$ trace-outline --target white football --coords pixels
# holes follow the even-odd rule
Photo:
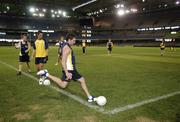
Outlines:
[[[46,86],[50,85],[50,80],[47,79],[43,81],[43,84]]]
[[[103,96],[99,96],[96,100],[96,101],[99,106],[103,106],[107,103],[107,99]]]

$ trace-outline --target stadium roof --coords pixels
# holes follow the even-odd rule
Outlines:
[[[179,3],[180,1],[176,0],[1,0],[0,9],[0,15],[15,16],[24,16],[24,17],[28,16],[49,17],[56,17],[58,18],[62,16],[60,15],[67,17],[80,17],[89,15],[90,16],[96,16],[104,14],[112,14],[116,11],[114,10],[119,8],[119,7],[138,10],[136,11],[141,12],[159,10],[165,10],[171,8],[179,7]],[[74,7],[77,7],[77,9],[73,10]],[[37,13],[32,13],[35,12]],[[60,13],[62,14],[57,14]]]

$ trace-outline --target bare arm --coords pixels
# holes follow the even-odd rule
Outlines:
[[[28,44],[28,49],[24,52],[29,52],[31,48],[31,45],[29,41]]]

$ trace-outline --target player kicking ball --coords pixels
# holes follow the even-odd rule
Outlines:
[[[62,60],[61,58],[62,68],[62,78],[60,79],[54,76],[50,75],[47,70],[42,70],[37,73],[37,75],[39,75],[41,77],[40,80],[45,80],[47,78],[55,82],[56,84],[62,88],[66,88],[69,83],[70,80],[77,81],[80,83],[82,89],[85,93],[88,99],[88,102],[92,102],[94,101],[94,97],[92,96],[91,95],[88,90],[85,79],[79,74],[76,68],[75,63],[75,56],[71,47],[71,46],[75,44],[76,39],[74,35],[70,34],[68,34],[66,40],[68,42],[64,42],[61,47],[62,48],[61,50]]]

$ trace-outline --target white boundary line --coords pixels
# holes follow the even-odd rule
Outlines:
[[[51,85],[49,87],[63,94],[64,95],[68,96],[69,97],[82,104],[92,109],[94,109],[99,112],[103,113],[105,110],[103,108],[96,105],[91,104],[79,97],[75,95],[71,94],[71,93],[64,90],[58,88]],[[25,76],[30,78],[38,82],[39,82],[39,79],[27,73],[23,72],[22,71],[23,76],[24,74]],[[13,66],[1,61],[0,62],[0,63],[16,71],[18,71],[18,69]]]
[[[166,99],[173,96],[178,95],[180,94],[180,91],[175,92],[171,93],[161,96],[150,99],[135,103],[136,104],[130,104],[123,107],[116,108],[112,110],[104,112],[106,113],[104,114],[110,114],[108,115],[114,114],[125,111],[136,108],[137,107],[138,107],[151,103],[161,100]]]
[[[106,110],[103,108],[96,105],[93,105],[87,102],[81,98],[66,91],[58,88],[51,85],[50,84],[50,88],[51,88],[71,98],[72,99],[73,99],[78,102],[92,109],[94,109],[99,112],[104,114],[111,115],[126,111],[132,109],[145,105],[151,103],[161,100],[166,99],[173,96],[178,95],[180,94],[180,91],[178,91],[164,95],[160,96],[150,99],[135,103],[136,104],[131,104],[121,107],[117,107],[114,109],[110,110]],[[13,66],[1,61],[0,62],[0,63],[16,71],[18,71],[18,69],[14,67]],[[27,73],[23,72],[22,73],[22,74],[34,80],[39,81],[37,78]]]

